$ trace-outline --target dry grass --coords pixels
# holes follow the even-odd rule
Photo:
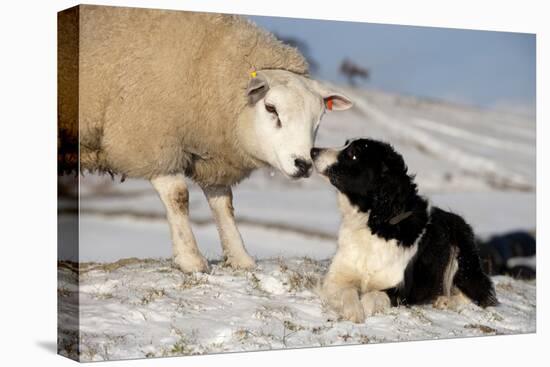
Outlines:
[[[68,288],[64,287],[61,287],[57,289],[58,298],[59,297],[66,297],[70,296],[71,292]]]
[[[165,297],[166,293],[164,289],[157,289],[151,288],[146,291],[144,297],[143,295],[140,301],[141,305],[146,305],[160,298]]]
[[[182,281],[179,285],[178,288],[182,290],[188,289],[204,285],[206,285],[209,283],[208,278],[207,276],[196,273],[191,273],[193,274],[185,274],[185,275]]]
[[[484,333],[485,334],[496,334],[497,332],[497,330],[493,328],[486,325],[478,324],[468,324],[464,326],[464,328],[469,329],[477,329]]]
[[[289,290],[292,292],[297,292],[305,290],[310,290],[314,289],[318,286],[320,282],[320,278],[317,274],[309,273],[301,274],[295,271],[291,271],[288,278],[289,286]]]

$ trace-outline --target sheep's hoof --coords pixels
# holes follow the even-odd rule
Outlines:
[[[178,256],[174,258],[174,262],[179,268],[182,272],[187,273],[201,272],[205,273],[209,272],[209,268],[207,260],[202,256]]]
[[[250,256],[247,254],[244,256],[226,258],[226,264],[235,269],[250,270],[255,268],[256,266],[255,260]]]
[[[391,306],[391,302],[388,296],[385,292],[376,291],[366,293],[362,296],[361,301],[365,314],[367,317],[377,313],[381,312],[390,308]]]

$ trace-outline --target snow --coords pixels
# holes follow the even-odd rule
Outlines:
[[[337,209],[335,194],[331,188],[290,188],[284,190],[269,188],[262,189],[236,188],[234,203],[240,230],[250,253],[258,258],[308,256],[317,259],[326,259],[334,253],[340,217]],[[167,257],[171,255],[170,235],[162,204],[152,189],[147,195],[108,196],[104,198],[82,199],[81,205],[79,258],[83,261],[115,261],[121,258],[130,257],[146,258]],[[520,229],[530,230],[535,228],[534,193],[526,192],[485,191],[477,192],[429,194],[433,204],[462,215],[471,223],[479,236],[486,237],[491,234]],[[193,190],[191,194],[191,215],[194,233],[205,256],[213,260],[221,258],[221,249],[215,225],[209,211],[207,202],[199,191]],[[69,243],[60,249],[61,259],[69,259],[73,245]],[[67,216],[61,221],[71,221]]]
[[[71,200],[60,202],[58,258],[81,262],[80,293],[76,293],[73,274],[66,266],[60,269],[60,326],[68,328],[81,322],[82,360],[94,360],[311,346],[535,332],[535,284],[504,277],[494,278],[502,305],[485,311],[471,305],[457,312],[436,310],[428,306],[394,308],[383,315],[372,316],[362,326],[340,321],[319,300],[314,287],[336,249],[336,236],[340,220],[333,188],[316,175],[306,180],[290,181],[271,169],[257,171],[234,189],[234,208],[247,249],[258,261],[259,267],[252,272],[241,272],[223,268],[219,262],[222,256],[217,231],[204,196],[196,185],[190,183],[190,213],[194,232],[202,252],[211,261],[211,274],[185,275],[170,266],[171,247],[170,235],[162,203],[147,181],[130,179],[122,183],[109,177],[86,174],[80,181],[81,194],[78,208]],[[535,122],[529,117],[379,92],[343,88],[356,104],[350,111],[329,113],[323,118],[316,146],[341,146],[347,138],[366,136],[391,142],[404,157],[419,186],[420,192],[436,205],[464,216],[480,237],[516,230],[536,231]],[[73,317],[79,299],[80,303],[79,320]],[[66,338],[66,354],[75,353]],[[64,330],[67,337],[76,330]]]
[[[152,220],[134,219],[130,217],[124,217],[114,220],[97,216],[89,216],[81,219],[80,237],[92,245],[80,247],[80,258],[89,261],[111,262],[125,257],[152,258],[156,257],[167,258],[171,256],[171,249],[170,234],[164,219]],[[283,231],[258,225],[241,224],[239,229],[249,245],[247,246],[253,256],[260,258],[266,258],[280,256],[290,257],[307,256],[319,259],[325,259],[332,255],[335,249],[335,239],[327,239],[302,235],[291,231]],[[215,223],[193,226],[195,235],[204,255],[211,260],[220,259],[222,254]]]
[[[474,336],[526,333],[535,332],[536,296],[534,281],[527,282],[499,276],[494,278],[500,305],[484,309],[470,304],[456,310],[438,310],[429,305],[408,307],[400,306],[370,317],[362,324],[339,320],[337,316],[323,304],[317,293],[318,282],[329,262],[303,258],[279,259],[260,260],[256,271],[235,271],[218,264],[213,265],[211,273],[186,275],[174,268],[168,260],[144,260],[132,259],[109,264],[82,263],[80,269],[80,309],[81,361],[92,361],[287,348],[387,342]],[[60,273],[60,293],[67,301],[60,303],[60,325],[70,325],[64,318],[77,303],[69,284],[75,272],[64,266]],[[66,355],[77,349],[62,337],[62,353]],[[77,332],[61,328],[62,336]]]

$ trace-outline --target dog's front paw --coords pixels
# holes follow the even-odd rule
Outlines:
[[[357,291],[354,289],[350,289],[342,292],[341,297],[341,306],[339,311],[340,315],[343,319],[351,321],[356,323],[360,323],[364,322],[365,318],[363,307],[359,299]]]
[[[437,309],[447,309],[450,307],[451,303],[451,297],[447,296],[438,296],[433,303],[433,307]]]
[[[450,296],[441,296],[437,297],[433,303],[433,307],[440,310],[447,309],[455,311],[459,310],[463,306],[469,302],[467,298],[461,293]]]
[[[382,311],[389,309],[391,306],[391,302],[388,296],[385,292],[377,291],[373,291],[364,294],[361,299],[361,303],[363,307],[364,313],[367,317]]]

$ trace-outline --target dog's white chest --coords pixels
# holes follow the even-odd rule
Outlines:
[[[382,290],[396,286],[403,281],[405,269],[410,261],[417,251],[417,243],[410,247],[398,246],[396,239],[387,241],[371,233],[367,225],[368,214],[355,211],[347,212],[344,216],[339,235],[337,252],[333,261],[335,266],[345,268],[345,271],[353,274],[361,284],[362,291]]]

